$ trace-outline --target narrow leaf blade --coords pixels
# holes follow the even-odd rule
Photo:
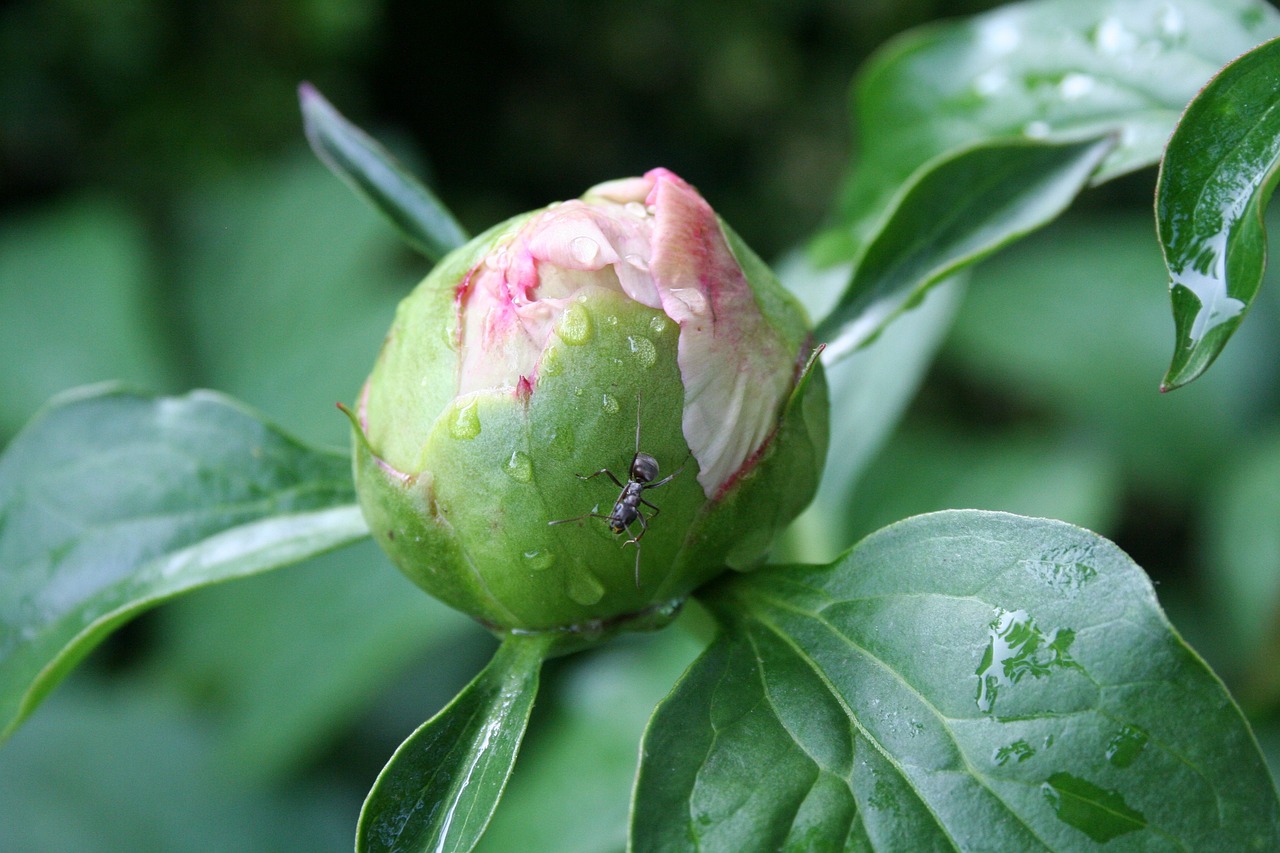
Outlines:
[[[551,641],[549,635],[509,635],[485,669],[445,708],[414,732],[398,749],[378,777],[365,802],[357,828],[356,853],[431,851],[438,853],[460,853],[474,848],[491,817],[512,769],[536,697],[541,667]]]
[[[190,589],[284,565],[348,543],[368,534],[354,499],[347,457],[298,444],[228,399],[208,391],[180,397],[151,398],[116,389],[92,386],[57,398],[0,455],[0,733],[7,736],[72,667],[111,630],[145,608]]]
[[[434,262],[467,241],[468,235],[448,210],[431,191],[415,178],[382,146],[346,119],[311,84],[303,83],[299,88],[299,97],[307,137],[314,152],[328,167],[388,218],[410,245]]]
[[[818,338],[828,342],[827,362],[838,360],[874,338],[894,318],[921,300],[927,290],[939,281],[1051,221],[1069,205],[1117,142],[1109,137],[1064,143],[1011,140],[972,147],[931,166],[902,196],[889,219],[867,248],[846,292],[818,328]]]
[[[1158,232],[1171,278],[1170,291],[1177,336],[1174,355],[1161,387],[1167,391],[1191,382],[1208,368],[1238,327],[1260,288],[1266,261],[1266,236],[1262,216],[1274,188],[1280,163],[1280,42],[1278,38],[1259,47],[1227,66],[1189,106],[1168,144],[1158,180],[1156,206]]]
[[[912,849],[1068,850],[1120,838],[1125,849],[1276,849],[1280,842],[1280,802],[1252,733],[1221,683],[1169,625],[1144,574],[1117,547],[1086,531],[1058,522],[976,511],[955,511],[917,517],[880,530],[830,566],[772,568],[720,584],[707,595],[725,630],[655,713],[645,740],[633,819],[633,850]]]

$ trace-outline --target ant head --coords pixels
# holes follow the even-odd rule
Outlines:
[[[655,479],[659,471],[659,465],[654,457],[645,453],[637,452],[633,458],[630,468],[630,477],[638,482],[647,483]]]

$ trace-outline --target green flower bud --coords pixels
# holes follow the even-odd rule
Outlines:
[[[661,168],[643,176],[599,185],[577,200],[557,204],[504,222],[447,256],[403,302],[358,403],[355,471],[360,502],[373,534],[397,565],[420,587],[498,631],[558,631],[569,647],[622,627],[653,627],[669,619],[686,595],[725,568],[748,569],[762,559],[776,534],[812,498],[827,445],[827,393],[802,310],[755,255],[723,224],[693,187]]]

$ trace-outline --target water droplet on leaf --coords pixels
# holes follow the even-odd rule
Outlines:
[[[1130,766],[1144,748],[1148,739],[1147,733],[1138,727],[1130,725],[1125,725],[1109,741],[1105,756],[1112,765],[1123,768]]]
[[[605,412],[609,414],[617,414],[620,410],[620,406],[616,398],[608,394],[604,394],[602,397],[602,407]]]
[[[1121,835],[1147,827],[1146,816],[1128,805],[1119,793],[1107,790],[1065,772],[1059,772],[1051,775],[1041,788],[1042,795],[1061,821],[1083,832],[1096,842],[1103,843]]]

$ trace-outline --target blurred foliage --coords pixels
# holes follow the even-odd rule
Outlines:
[[[282,3],[20,0],[0,8],[0,359],[0,440],[5,440],[55,391],[111,377],[159,392],[209,385],[244,399],[307,440],[345,444],[348,429],[332,403],[353,398],[397,302],[426,268],[304,150],[294,87],[310,78],[357,123],[391,140],[471,229],[614,177],[664,165],[691,180],[762,255],[778,256],[822,225],[849,150],[846,96],[850,77],[869,52],[899,30],[940,17],[971,14],[995,3],[930,0],[718,0],[621,3],[574,0],[442,3],[287,0]],[[980,269],[942,353],[905,420],[853,493],[844,540],[910,514],[945,507],[978,507],[1061,517],[1114,539],[1152,574],[1175,622],[1247,704],[1274,761],[1280,730],[1280,391],[1275,281],[1211,375],[1172,396],[1155,393],[1173,335],[1149,205],[1155,178],[1147,171],[1087,194],[1069,219]],[[361,546],[265,577],[202,592],[141,619],[112,641],[11,740],[0,763],[0,848],[32,851],[348,849],[361,797],[394,746],[474,674],[493,648],[484,631],[414,592],[373,547]],[[547,838],[604,839],[598,850],[618,849],[639,730],[651,706],[695,653],[705,626],[694,611],[674,630],[550,665],[526,750],[488,844]]]

